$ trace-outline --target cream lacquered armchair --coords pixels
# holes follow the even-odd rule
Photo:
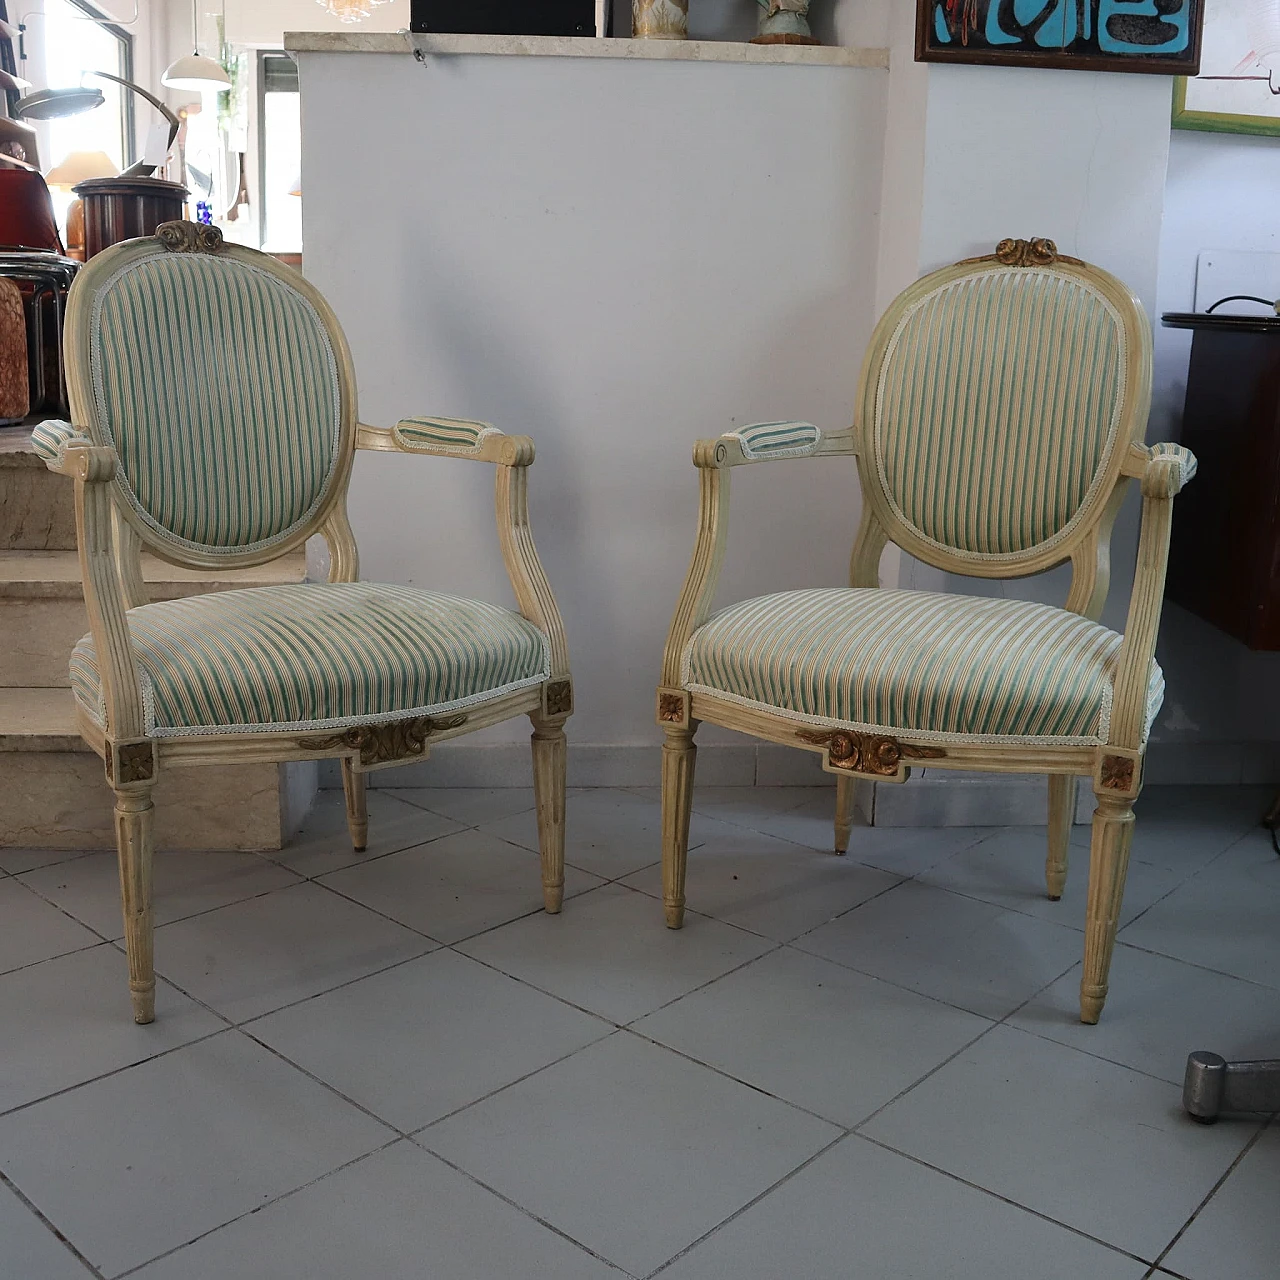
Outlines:
[[[1172,499],[1195,472],[1195,458],[1180,446],[1143,444],[1151,387],[1151,334],[1145,313],[1120,280],[1057,251],[1051,240],[1009,241],[995,253],[929,274],[899,296],[878,324],[866,355],[853,428],[829,436],[805,423],[762,424],[695,445],[702,498],[697,543],[666,646],[656,714],[663,731],[663,882],[667,924],[682,925],[696,727],[703,720],[818,753],[837,779],[835,844],[846,850],[856,780],[904,781],[911,766],[1049,774],[1048,896],[1063,894],[1077,776],[1090,777],[1098,801],[1093,824],[1080,1017],[1096,1023],[1105,999],[1148,732],[1163,697],[1163,678],[1153,659],[1169,546]],[[864,503],[847,588],[782,592],[709,613],[726,539],[730,468],[783,458],[856,457]],[[878,588],[878,565],[889,540],[930,565],[952,573],[997,579],[1030,575],[1067,561],[1074,571],[1065,610],[1021,601]],[[1140,481],[1143,503],[1136,575],[1123,637],[1097,624],[1108,590],[1110,532],[1129,479]]]
[[[559,912],[563,893],[565,722],[573,707],[564,629],[527,523],[526,482],[534,444],[477,422],[407,418],[388,430],[359,424],[351,357],[335,317],[315,288],[267,255],[224,243],[216,229],[176,221],[96,256],[76,280],[67,311],[66,344],[73,423],[46,423],[33,434],[49,468],[74,478],[80,557],[91,630],[71,655],[71,679],[82,736],[103,759],[112,786],[133,1011],[140,1024],[155,1016],[151,900],[153,785],[164,769],[215,763],[341,759],[352,843],[362,851],[367,838],[366,773],[423,758],[430,745],[524,713],[530,715],[545,908]],[[495,465],[498,535],[520,612],[432,592],[359,582],[357,550],[346,512],[347,487],[357,447],[480,461]],[[251,566],[279,557],[319,532],[331,550],[330,582],[254,588],[149,604],[138,564],[142,548],[181,566]]]

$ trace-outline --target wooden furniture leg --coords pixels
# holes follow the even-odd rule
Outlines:
[[[354,769],[351,758],[342,758],[341,764],[348,825],[355,852],[366,852],[368,840],[367,775]]]
[[[837,777],[836,786],[836,802],[834,832],[834,851],[836,855],[844,855],[847,851],[850,838],[857,783],[854,778]]]
[[[696,723],[688,727],[666,727],[662,753],[662,860],[664,910],[667,927],[674,929],[683,927],[686,869],[696,751],[694,743]]]
[[[155,997],[152,897],[153,827],[154,809],[149,788],[144,790],[116,790],[114,812],[124,929],[134,1021],[140,1025],[154,1021]]]
[[[1116,936],[1134,824],[1133,799],[1096,792],[1098,804],[1093,818],[1084,961],[1080,992],[1080,1020],[1088,1024],[1097,1024],[1108,992],[1108,975]]]
[[[1068,868],[1069,842],[1073,824],[1077,795],[1077,779],[1070,775],[1050,775],[1048,779],[1049,806],[1048,815],[1048,850],[1046,864],[1046,884],[1048,899],[1058,901],[1064,892]]]
[[[532,737],[533,771],[545,911],[552,914],[560,912],[563,900],[564,885],[565,810],[567,765],[566,738],[562,722],[547,723],[531,715],[534,730]]]

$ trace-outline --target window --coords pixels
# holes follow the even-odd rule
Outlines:
[[[54,88],[79,86],[84,72],[99,70],[132,80],[132,38],[125,30],[111,23],[90,20],[104,15],[84,0],[45,0],[43,54],[46,87]],[[71,151],[103,151],[122,169],[134,161],[133,118],[133,95],[112,82],[92,77],[86,83],[102,90],[105,100],[104,106],[80,115],[49,121],[43,144],[47,166],[56,164]]]
[[[259,187],[261,194],[261,244],[266,251],[281,253],[299,252],[302,247],[302,216],[298,185],[300,179],[301,155],[300,99],[297,65],[284,54],[263,53],[259,55],[258,79],[259,91]]]

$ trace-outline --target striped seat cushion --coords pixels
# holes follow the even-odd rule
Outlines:
[[[1023,601],[879,589],[830,589],[787,592],[745,601],[715,615],[693,634],[683,657],[685,687],[788,714],[799,720],[916,734],[923,740],[1044,741],[1088,745],[1107,741],[1112,691],[1122,636],[1077,615],[1045,605]],[[1159,667],[1152,663],[1148,699],[1148,727],[1161,706],[1164,684]]]
[[[222,592],[145,605],[129,611],[128,621],[146,703],[148,733],[159,737],[203,733],[337,727],[456,710],[545,680],[549,670],[547,643],[540,631],[519,615],[487,603],[398,586],[360,583],[288,585]],[[75,697],[101,725],[105,717],[93,637],[85,636],[73,651],[70,670]]]

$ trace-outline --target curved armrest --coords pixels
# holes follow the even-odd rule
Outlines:
[[[35,426],[32,431],[32,444],[34,452],[43,459],[48,469],[56,473],[74,476],[78,474],[78,470],[68,470],[67,451],[72,448],[94,448],[92,440],[72,424],[61,420],[48,420]]]
[[[1141,480],[1143,502],[1135,577],[1115,681],[1109,745],[1140,751],[1146,735],[1148,686],[1162,608],[1171,532],[1173,499],[1197,471],[1196,457],[1182,446],[1166,444],[1132,446],[1125,472]]]
[[[826,435],[814,424],[798,421],[754,423],[714,439],[697,441],[694,450],[695,465],[726,467],[791,458],[850,454],[854,452],[852,431],[848,431]]]
[[[86,608],[97,656],[107,714],[106,732],[117,744],[146,737],[146,723],[142,692],[130,642],[124,593],[116,547],[112,485],[116,472],[116,455],[110,448],[93,444],[90,438],[65,421],[47,421],[33,429],[33,447],[50,470],[74,478],[78,544]]]
[[[477,421],[436,417],[403,418],[391,430],[362,424],[357,427],[357,448],[431,455],[481,461],[503,465],[527,465],[534,460],[534,445],[528,436],[509,436],[490,424]]]
[[[498,536],[504,564],[522,616],[539,628],[548,639],[552,680],[567,680],[569,673],[567,642],[562,619],[536,550],[529,521],[527,497],[527,470],[535,455],[533,441],[527,436],[506,434],[487,423],[461,419],[420,417],[402,419],[391,430],[358,424],[357,448],[475,460],[495,464],[495,501]]]

